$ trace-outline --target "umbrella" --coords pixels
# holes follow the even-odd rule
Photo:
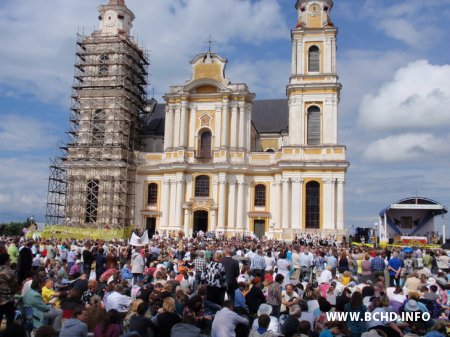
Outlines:
[[[413,251],[414,250],[410,247],[405,247],[404,249],[403,247],[403,252],[406,253],[412,253]]]

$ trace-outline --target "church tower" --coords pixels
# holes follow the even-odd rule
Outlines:
[[[331,21],[330,14],[333,4],[333,0],[297,0],[295,6],[298,18],[295,28],[291,31],[292,47],[292,61],[291,74],[287,88],[289,116],[289,135],[285,151],[304,153],[302,165],[307,169],[301,175],[302,195],[304,202],[301,228],[319,229],[323,232],[342,234],[344,230],[344,185],[345,173],[349,164],[345,159],[345,146],[339,145],[338,140],[338,106],[341,88],[336,68],[336,43],[337,29]]]
[[[67,173],[67,186],[65,208],[66,224],[74,227],[91,228],[107,228],[123,230],[132,224],[134,215],[134,191],[136,164],[136,153],[141,147],[139,137],[139,116],[143,111],[146,101],[147,56],[130,35],[134,15],[126,6],[124,0],[110,0],[108,4],[98,7],[100,24],[100,28],[89,36],[78,36],[75,70],[68,144],[64,166]]]

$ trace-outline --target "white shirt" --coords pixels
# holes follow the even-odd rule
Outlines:
[[[245,318],[237,314],[226,307],[221,309],[221,310],[217,312],[212,325],[211,337],[236,337],[235,328],[238,323],[249,325],[249,321]]]
[[[132,300],[131,297],[123,295],[115,291],[112,291],[108,296],[104,298],[105,309],[107,312],[113,309],[115,309],[120,312],[128,312],[128,308],[130,305]]]

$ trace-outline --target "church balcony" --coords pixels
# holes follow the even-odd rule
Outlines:
[[[280,160],[285,161],[346,161],[346,150],[345,146],[301,146],[297,147],[291,146],[293,147],[283,147],[281,152],[281,156]]]

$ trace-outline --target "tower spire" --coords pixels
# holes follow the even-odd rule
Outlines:
[[[125,2],[125,0],[110,0],[108,6],[121,6],[126,7]]]

